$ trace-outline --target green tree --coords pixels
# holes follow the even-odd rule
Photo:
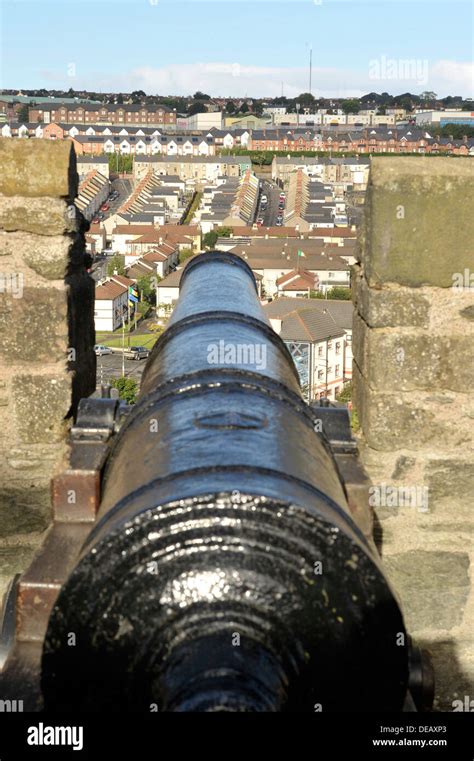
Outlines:
[[[225,109],[225,111],[229,114],[234,114],[236,109],[235,104],[234,105],[233,101],[230,101],[226,104]]]
[[[341,402],[346,404],[352,400],[352,382],[348,382],[344,384],[342,391],[336,396],[336,401]]]
[[[358,99],[350,99],[348,100],[344,100],[342,104],[342,109],[345,114],[358,114],[360,109],[360,105]]]
[[[248,113],[249,111],[249,107],[247,103],[245,101],[240,108],[240,112],[244,114]]]
[[[138,390],[137,381],[132,378],[119,377],[121,378],[113,379],[111,385],[119,391],[119,398],[130,404],[134,404],[136,401]]]
[[[233,232],[233,228],[231,227],[219,227],[221,228],[217,228],[218,237],[221,237],[230,238]]]
[[[200,113],[206,113],[207,109],[203,102],[196,102],[192,104],[191,105],[188,110],[188,115],[191,116]]]
[[[315,100],[314,96],[310,93],[301,93],[298,97],[294,99],[294,104],[299,103],[303,107],[314,106]]]
[[[423,101],[430,101],[435,100],[437,99],[437,95],[435,92],[431,91],[426,91],[420,94],[420,99]]]
[[[130,173],[133,169],[133,154],[108,153],[109,169],[110,173],[117,173],[125,172]]]
[[[335,286],[328,290],[327,295],[328,299],[342,300],[346,300],[350,301],[352,297],[350,288],[342,286]]]
[[[197,91],[193,96],[193,100],[198,100],[209,101],[211,96],[200,91]]]
[[[325,296],[323,292],[318,290],[310,290],[310,298],[313,299],[325,299]]]
[[[205,248],[211,248],[211,249],[215,247],[218,237],[217,231],[213,230],[204,235],[203,238],[203,244]]]
[[[125,275],[125,261],[124,256],[118,255],[120,254],[115,254],[108,263],[107,268],[107,274],[109,277],[115,275]]]
[[[27,103],[25,103],[20,106],[17,112],[17,116],[18,122],[23,123],[28,122],[29,120],[29,107]]]
[[[147,275],[137,280],[137,286],[142,299],[144,301],[148,304],[153,305],[156,303],[156,289],[155,285],[161,278],[155,275]]]

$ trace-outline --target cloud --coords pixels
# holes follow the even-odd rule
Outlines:
[[[200,62],[193,64],[171,64],[160,68],[142,67],[123,74],[106,75],[98,72],[82,76],[78,65],[75,77],[68,77],[62,72],[43,71],[42,76],[51,86],[80,89],[84,88],[109,92],[143,90],[148,94],[171,95],[188,95],[200,90],[215,96],[252,97],[274,97],[280,95],[282,90],[287,97],[294,97],[309,90],[309,72],[307,67],[268,67],[245,65],[235,62],[223,62],[205,63]],[[393,59],[382,55],[377,59],[368,60],[366,70],[351,70],[332,68],[313,68],[312,89],[314,95],[320,97],[356,97],[372,91],[396,94],[409,91],[419,93],[427,89],[434,90],[441,97],[451,94],[469,97],[474,93],[472,64],[443,60],[430,64],[427,60],[415,59]]]

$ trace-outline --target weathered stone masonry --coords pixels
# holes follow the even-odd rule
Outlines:
[[[474,699],[474,599],[473,574],[474,552],[473,523],[474,481],[474,162],[470,159],[398,157],[373,159],[359,262],[354,271],[354,402],[359,417],[364,461],[376,489],[374,500],[383,495],[383,486],[418,487],[418,494],[427,496],[426,506],[421,498],[412,506],[375,506],[381,535],[383,560],[403,603],[409,631],[432,652],[437,676],[436,708],[452,712],[455,700]]]
[[[71,205],[76,195],[78,182],[75,155],[70,143],[38,140],[16,140],[0,138],[0,597],[3,583],[15,572],[24,568],[51,518],[50,480],[65,461],[67,452],[65,440],[69,419],[74,413],[79,399],[95,390],[94,320],[94,283],[85,270],[84,221]]]

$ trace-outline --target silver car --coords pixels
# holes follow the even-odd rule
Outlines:
[[[107,346],[103,345],[95,345],[94,347],[94,351],[97,356],[112,354],[113,352],[111,348]]]

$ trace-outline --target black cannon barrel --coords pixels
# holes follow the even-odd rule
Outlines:
[[[199,255],[189,262],[182,276],[180,298],[169,324],[148,359],[139,399],[113,443],[103,479],[103,497],[97,521],[83,549],[79,563],[63,587],[50,619],[44,650],[42,682],[46,708],[92,710],[229,711],[401,710],[407,688],[407,639],[401,613],[375,553],[350,516],[344,488],[327,440],[315,430],[317,414],[302,400],[297,373],[286,346],[270,326],[259,304],[253,274],[244,261],[232,254],[215,251]]]

